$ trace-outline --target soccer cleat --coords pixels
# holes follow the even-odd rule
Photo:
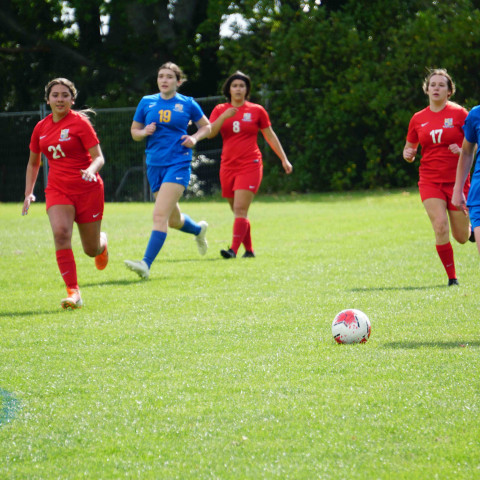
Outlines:
[[[453,279],[449,279],[448,284],[448,286],[459,285],[459,283],[457,279],[455,278],[451,278]]]
[[[206,238],[206,232],[208,227],[208,223],[204,221],[202,221],[198,222],[198,224],[201,228],[201,230],[199,234],[195,236],[195,238],[200,255],[205,255],[207,251],[208,247],[208,244]]]
[[[138,274],[141,278],[148,279],[150,270],[147,264],[144,260],[139,261],[135,261],[125,260],[124,262],[127,268],[133,271]]]
[[[104,241],[105,247],[102,253],[101,253],[95,257],[95,265],[98,270],[102,270],[105,269],[108,263],[109,256],[108,253],[107,240],[107,236],[105,232],[101,232],[100,235],[101,238],[104,238]]]
[[[475,234],[473,227],[470,224],[470,229],[471,229],[469,237],[469,241],[474,243],[475,241],[476,243]]]
[[[79,289],[71,289],[67,287],[67,291],[68,297],[61,300],[61,307],[64,309],[77,309],[82,307],[83,306],[83,302],[81,298],[80,291]]]
[[[236,258],[236,255],[234,251],[230,248],[227,250],[223,250],[223,248],[220,252],[223,258],[227,259]]]
[[[245,251],[245,252],[242,256],[242,258],[254,258],[255,256],[254,252],[252,251]]]

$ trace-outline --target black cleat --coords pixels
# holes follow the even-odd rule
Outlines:
[[[242,256],[242,258],[254,258],[255,256],[254,252],[252,251],[245,251],[245,252]]]
[[[476,241],[475,236],[474,230],[473,227],[469,226],[471,227],[471,232],[469,237],[469,241],[474,243]]]
[[[220,252],[223,258],[227,259],[236,258],[236,255],[234,251],[230,248],[227,250],[221,250]]]
[[[448,284],[448,286],[457,285],[459,285],[459,283],[457,279],[455,278],[451,278],[453,279],[449,279]]]

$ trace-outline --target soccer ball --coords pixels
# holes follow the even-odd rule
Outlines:
[[[335,317],[332,324],[332,333],[336,342],[341,344],[362,343],[367,342],[371,332],[371,326],[370,321],[366,314],[359,310],[355,309],[347,309],[338,313]]]

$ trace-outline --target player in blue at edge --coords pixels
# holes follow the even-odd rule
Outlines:
[[[191,171],[192,149],[197,143],[211,133],[211,125],[198,103],[191,97],[178,94],[177,90],[185,79],[182,71],[175,63],[168,62],[159,67],[157,79],[159,93],[143,97],[137,107],[131,127],[131,134],[134,141],[141,141],[146,138],[146,154],[147,174],[151,189],[155,197],[155,203],[153,213],[153,228],[143,259],[139,261],[124,260],[125,266],[147,280],[153,262],[160,251],[166,239],[168,226],[194,235],[200,255],[204,255],[207,250],[206,232],[208,225],[205,221],[195,222],[187,215],[181,213],[178,202],[189,183]],[[193,135],[187,135],[187,128],[190,121],[194,122],[198,129]]]

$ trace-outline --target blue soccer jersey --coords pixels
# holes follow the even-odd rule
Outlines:
[[[471,143],[479,145],[480,135],[480,106],[475,106],[469,113],[465,121],[463,128],[466,140]],[[471,184],[467,201],[467,206],[480,206],[480,163],[477,159],[472,177],[471,178]]]
[[[156,123],[156,131],[146,138],[146,159],[147,165],[158,166],[168,166],[178,164],[190,164],[192,157],[192,149],[182,146],[182,136],[187,134],[187,128],[190,121],[197,122],[205,115],[198,103],[191,97],[185,96],[177,93],[172,99],[164,100],[159,93],[143,97],[136,110],[133,120],[146,126],[154,122]]]

